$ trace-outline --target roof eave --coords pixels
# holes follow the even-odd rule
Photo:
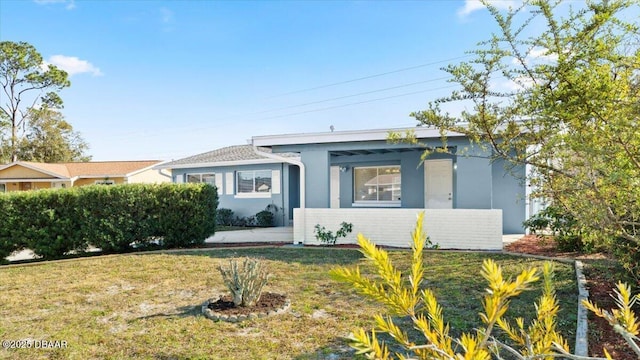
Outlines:
[[[349,142],[376,141],[386,141],[390,132],[404,133],[407,131],[413,131],[418,139],[432,138],[440,138],[441,134],[439,129],[422,127],[414,127],[411,128],[381,129],[350,131],[311,133],[288,134],[278,135],[256,136],[251,138],[253,146],[258,146],[267,147],[279,145],[293,145]],[[445,135],[449,137],[464,136],[463,134],[452,132],[446,132]]]
[[[251,159],[249,160],[242,160],[228,161],[212,162],[194,163],[182,164],[178,164],[170,165],[172,164],[161,165],[154,167],[157,169],[186,169],[191,168],[214,167],[233,166],[248,165],[269,164],[278,163],[282,162],[270,159]]]
[[[39,172],[52,176],[58,179],[68,179],[67,177],[61,174],[52,172],[48,170],[37,167],[21,161],[17,161],[0,167],[0,171],[4,170],[13,166],[17,166],[17,165]]]

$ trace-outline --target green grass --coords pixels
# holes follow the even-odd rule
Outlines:
[[[68,342],[67,349],[42,349],[0,350],[0,358],[19,359],[122,359],[130,358],[165,359],[323,359],[336,354],[343,358],[354,358],[344,339],[355,326],[372,327],[374,314],[381,312],[382,308],[358,295],[346,285],[334,282],[327,274],[330,269],[340,265],[352,266],[364,263],[361,254],[354,250],[318,248],[252,248],[246,249],[221,249],[197,252],[108,256],[28,266],[0,268],[0,339],[30,339]],[[482,260],[490,256],[501,265],[507,274],[514,275],[526,266],[540,266],[542,262],[498,254],[455,252],[427,252],[425,256],[426,272],[425,285],[434,289],[445,310],[445,315],[456,335],[480,326],[478,314],[485,281],[478,275]],[[207,299],[225,291],[216,266],[235,256],[263,257],[273,277],[265,290],[286,293],[292,300],[291,311],[282,315],[236,323],[214,322],[200,315],[200,305]],[[556,269],[558,293],[563,310],[560,325],[571,344],[574,340],[576,295],[573,266],[558,263]],[[530,292],[512,303],[511,316],[532,317],[535,292]],[[409,252],[392,250],[391,257],[402,269],[408,266]],[[362,270],[369,273],[372,267],[365,265]]]

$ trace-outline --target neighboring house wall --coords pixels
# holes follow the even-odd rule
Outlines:
[[[168,169],[164,170],[157,170],[149,169],[144,171],[128,177],[127,182],[130,183],[159,183],[170,182],[172,181],[171,174],[171,170]]]
[[[49,182],[32,182],[32,186],[31,184],[32,190],[47,189],[51,188],[51,183]]]
[[[105,177],[103,178],[81,178],[76,180],[73,185],[75,187],[81,186],[92,185],[96,184],[96,181],[103,181],[107,180],[114,181],[115,184],[124,184],[126,183],[124,178],[122,177]]]
[[[225,208],[233,210],[235,215],[241,217],[249,217],[265,209],[269,205],[275,205],[278,209],[274,221],[276,226],[289,225],[289,220],[293,218],[291,203],[299,207],[299,197],[291,198],[287,189],[292,179],[297,180],[298,176],[296,171],[291,172],[289,165],[278,163],[264,164],[212,167],[188,168],[172,168],[174,182],[181,183],[187,182],[188,174],[215,174],[215,184],[218,189],[219,202],[218,209]],[[238,172],[252,172],[255,171],[271,171],[271,191],[267,193],[238,194]]]
[[[54,177],[50,175],[34,170],[20,166],[13,166],[0,171],[0,180],[3,179],[54,179]]]

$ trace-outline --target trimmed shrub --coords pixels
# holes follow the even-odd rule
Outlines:
[[[263,210],[259,212],[255,215],[255,217],[256,225],[260,227],[270,227],[274,226],[274,217],[273,213],[267,210]]]
[[[215,232],[215,216],[218,200],[215,188],[206,184],[130,184],[126,185],[104,186],[98,185],[67,189],[9,193],[0,196],[0,216],[4,219],[0,225],[0,254],[1,260],[15,250],[29,248],[45,259],[59,258],[72,252],[83,252],[89,244],[100,248],[107,253],[132,251],[136,248],[154,246],[166,248],[173,247],[187,247],[199,245]]]
[[[162,244],[163,248],[174,248],[191,247],[203,244],[205,240],[215,232],[215,215],[218,202],[217,191],[214,187],[207,184],[182,184],[178,186],[159,186],[158,198],[159,202],[158,225],[163,238]]]
[[[13,203],[9,198],[8,194],[0,194],[0,219],[2,219],[0,226],[0,264],[5,262],[4,258],[8,256],[13,252],[20,249],[20,245],[12,235],[11,229],[13,228]]]
[[[234,218],[234,214],[233,210],[226,208],[221,208],[216,210],[216,225],[228,226],[232,226],[233,224]]]

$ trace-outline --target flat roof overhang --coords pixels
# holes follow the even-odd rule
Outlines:
[[[413,132],[418,139],[427,139],[440,138],[441,134],[439,129],[423,127],[414,127],[410,128],[380,129],[371,130],[343,131],[312,133],[286,134],[280,135],[255,136],[251,138],[252,145],[256,146],[267,147],[282,145],[324,144],[329,143],[357,142],[362,141],[386,141],[390,132],[405,133],[409,131]],[[446,137],[458,137],[464,135],[454,132],[445,132]]]

